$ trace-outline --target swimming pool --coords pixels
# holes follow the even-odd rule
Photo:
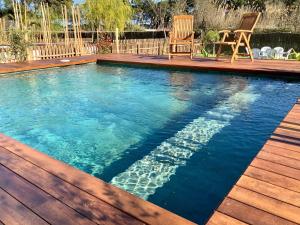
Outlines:
[[[296,82],[230,74],[168,70],[110,65],[84,65],[3,75],[0,76],[0,131],[37,149],[102,179],[200,224],[205,222],[227,193],[267,138],[287,112],[299,95],[300,83]]]

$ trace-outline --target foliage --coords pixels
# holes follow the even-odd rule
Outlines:
[[[141,31],[145,31],[145,28],[137,24],[129,23],[128,24],[126,27],[126,31],[137,32]]]
[[[205,31],[209,29],[234,29],[238,26],[240,19],[244,13],[255,11],[249,6],[243,6],[236,9],[232,9],[221,6],[216,5],[214,0],[195,0],[194,12],[195,18],[195,27]],[[296,2],[291,5],[287,7],[282,1],[275,2],[267,1],[265,3],[261,18],[257,26],[257,29],[264,30],[276,30],[298,32],[300,31],[300,25],[299,27],[300,19],[300,3]]]
[[[281,3],[287,6],[290,6],[300,1],[298,0],[214,0],[215,3],[222,6],[227,8],[228,9],[238,9],[242,7],[249,7],[249,8],[261,11],[263,11],[265,10],[267,5],[271,3],[272,4],[281,4]]]
[[[299,61],[300,61],[300,53],[294,52],[290,55],[289,59],[290,58],[291,59],[295,59]]]
[[[11,54],[15,57],[16,61],[26,61],[27,59],[27,49],[28,43],[26,40],[25,36],[25,32],[15,29],[11,29],[9,33],[9,38],[10,50]]]
[[[173,15],[192,13],[194,5],[194,0],[163,0],[159,1],[155,0],[132,0],[131,3],[132,7],[134,10],[134,21],[140,24],[149,28],[159,28],[170,27]]]
[[[212,54],[215,55],[215,46],[214,42],[216,42],[220,39],[220,35],[218,31],[214,30],[210,30],[206,32],[203,38],[203,45],[204,43],[203,50],[203,54],[208,56],[208,50],[207,48],[208,44],[213,44],[212,47],[213,47],[212,51],[213,50]]]
[[[170,28],[173,15],[184,14],[193,14],[195,18],[195,30],[204,30],[230,28],[234,29],[238,24],[243,13],[251,11],[262,11],[262,16],[257,28],[272,30],[300,32],[300,0],[85,0],[81,5],[81,23],[83,28],[87,30],[100,30],[113,31],[117,26],[121,32],[125,30],[135,31],[142,30],[146,28],[157,29]],[[41,2],[45,2],[49,7],[51,18],[51,29],[57,31],[63,31],[61,19],[61,5],[67,5],[69,10],[73,0],[26,0],[28,7],[27,19],[29,24],[28,29],[31,30],[41,27],[41,13],[39,9]],[[6,17],[13,20],[12,0],[0,0],[0,17],[6,16]],[[24,3],[25,0],[17,0]]]
[[[56,13],[60,13],[60,9],[61,5],[65,5],[70,6],[74,2],[71,0],[25,0],[21,0],[18,2],[21,2],[23,6],[26,3],[32,9],[38,9],[40,6],[41,2],[42,2],[52,8],[56,9]],[[1,4],[3,4],[2,8],[11,9],[12,9],[12,0],[1,0],[0,1],[4,2]]]
[[[206,43],[210,43],[217,42],[220,38],[219,32],[215,30],[210,30],[207,32],[206,33],[204,37],[204,42]]]
[[[132,15],[132,9],[127,0],[86,0],[84,4],[82,4],[82,8],[83,16],[85,19],[84,23],[91,29],[94,30],[98,29],[99,27],[105,30],[113,31],[118,27],[121,32],[125,29],[126,23],[131,19]]]
[[[260,10],[260,11],[265,9],[265,0],[229,0],[215,0],[215,3],[229,9],[235,9],[235,10],[242,7],[249,7],[253,9]]]

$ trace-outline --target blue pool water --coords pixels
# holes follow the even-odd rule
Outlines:
[[[163,207],[184,217],[200,224],[205,222],[239,177],[265,141],[299,96],[300,82],[249,76],[240,76],[239,74],[180,71],[108,65],[87,64],[83,65],[11,74],[0,75],[0,131],[43,152]]]

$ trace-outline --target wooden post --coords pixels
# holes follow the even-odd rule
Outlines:
[[[116,33],[115,31],[116,39],[116,49],[118,55],[119,53],[119,31],[117,27],[116,29]]]
[[[157,54],[160,55],[161,55],[161,43],[159,39],[158,44]]]

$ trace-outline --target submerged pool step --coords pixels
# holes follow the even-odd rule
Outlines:
[[[189,158],[196,152],[209,142],[213,136],[221,131],[225,127],[230,125],[230,121],[238,115],[244,109],[258,97],[258,95],[253,93],[251,86],[247,86],[242,90],[238,90],[234,88],[229,98],[217,104],[213,109],[208,111],[202,116],[194,120],[181,130],[177,132],[174,136],[164,141],[157,147],[142,159],[135,162],[125,171],[112,178],[111,183],[142,198],[147,199],[150,195],[154,194],[157,188],[162,187],[165,183],[169,181],[171,176],[175,174],[178,167],[185,165]]]

